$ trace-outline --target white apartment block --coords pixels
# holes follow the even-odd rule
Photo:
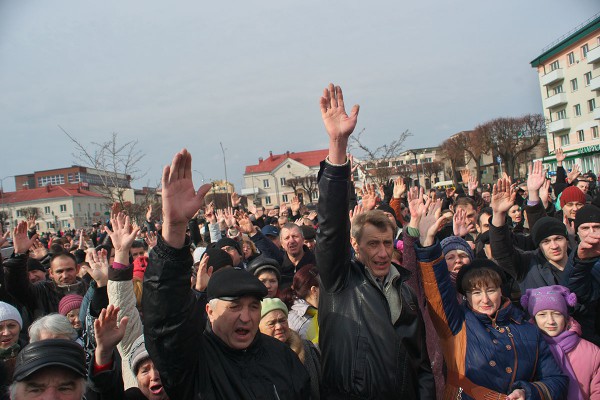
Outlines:
[[[554,155],[556,148],[562,147],[566,155],[565,166],[570,169],[574,163],[580,165],[585,173],[590,169],[596,173],[600,172],[600,134],[599,129],[600,113],[600,12],[544,49],[540,55],[530,63],[532,67],[537,68],[543,104],[544,115],[547,119],[547,139],[549,155],[542,159],[550,170],[555,170],[556,160]]]

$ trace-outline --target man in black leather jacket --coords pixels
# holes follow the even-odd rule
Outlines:
[[[316,256],[321,280],[319,306],[319,344],[322,352],[323,380],[323,397],[329,399],[435,399],[434,381],[426,348],[424,327],[415,296],[406,283],[409,272],[391,263],[393,244],[393,233],[390,221],[382,211],[374,210],[353,218],[353,238],[350,237],[349,204],[350,167],[346,157],[347,141],[356,124],[359,106],[354,106],[349,117],[345,111],[341,89],[330,84],[321,98],[321,112],[329,138],[329,156],[321,165],[319,176],[319,194],[318,213],[319,227]],[[350,243],[357,256],[351,259]]]

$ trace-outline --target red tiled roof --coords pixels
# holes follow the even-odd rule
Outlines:
[[[78,184],[70,184],[68,185],[55,185],[38,188],[3,193],[2,198],[2,203],[15,203],[48,199],[68,197],[94,197],[99,198],[103,197],[102,195],[82,188],[78,192],[79,186]]]
[[[302,152],[293,152],[281,154],[274,154],[259,162],[259,164],[246,166],[245,170],[245,174],[268,172],[272,171],[284,161],[288,158],[290,158],[300,163],[309,167],[313,167],[317,166],[325,159],[328,154],[327,148],[322,150],[317,150]]]

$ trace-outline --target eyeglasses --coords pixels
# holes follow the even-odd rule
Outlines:
[[[266,326],[271,329],[276,328],[274,327],[278,324],[283,326],[287,325],[288,321],[287,317],[283,318],[282,318],[270,321],[266,323]]]

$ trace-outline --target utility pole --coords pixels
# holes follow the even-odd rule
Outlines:
[[[225,178],[227,198],[227,206],[229,207],[231,206],[230,202],[229,189],[229,184],[227,175],[226,160],[225,151],[221,141],[220,144],[223,156],[224,168]]]

